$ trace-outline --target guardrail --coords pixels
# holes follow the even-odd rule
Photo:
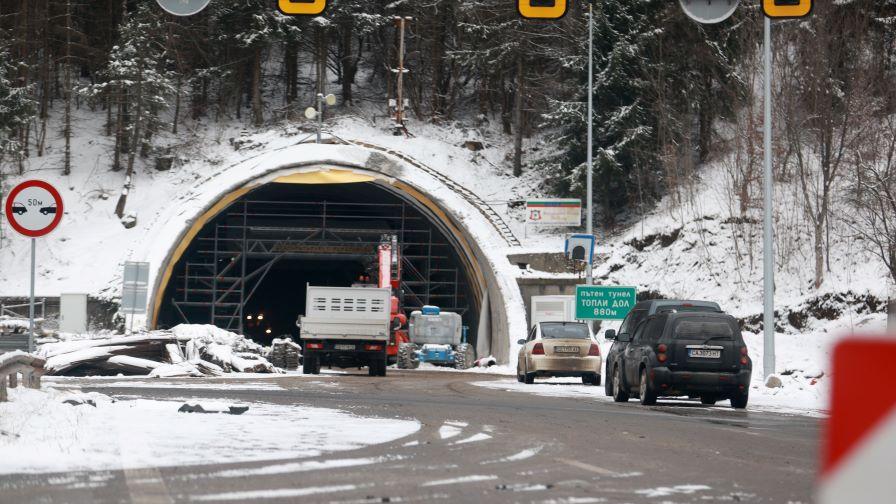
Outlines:
[[[7,305],[0,302],[0,316],[8,316],[16,318],[29,318],[29,303],[22,304]],[[46,319],[46,298],[44,298],[35,301],[35,317],[37,318]],[[20,312],[15,310],[23,310]],[[40,314],[38,317],[38,309]]]
[[[22,384],[28,388],[39,389],[41,377],[43,376],[44,372],[45,359],[29,354],[21,352],[16,352],[0,355],[0,402],[4,402],[8,400],[7,389],[7,382],[10,388],[17,388],[20,374],[22,375]]]

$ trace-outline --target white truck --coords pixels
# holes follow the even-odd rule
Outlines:
[[[347,287],[321,287],[307,285],[305,314],[298,319],[297,324],[300,329],[300,338],[303,342],[303,373],[319,375],[321,364],[343,368],[368,366],[370,376],[386,376],[387,348],[390,336],[391,289],[385,288]]]
[[[541,296],[532,296],[531,300],[530,321],[530,328],[535,326],[539,322],[550,322],[575,321],[575,296],[571,295],[543,295]]]

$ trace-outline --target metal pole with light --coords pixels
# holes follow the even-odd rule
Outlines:
[[[331,94],[325,96],[321,93],[317,93],[317,108],[313,107],[309,107],[306,109],[304,114],[307,119],[312,120],[317,119],[316,132],[316,143],[322,143],[324,105],[331,106],[336,105],[336,99],[335,95]]]
[[[591,236],[594,236],[593,221],[593,112],[593,14],[594,0],[589,0],[589,5],[588,9],[589,15],[588,85],[588,108],[587,131],[587,180],[586,184],[587,200],[586,233]],[[593,284],[593,257],[587,259],[587,266],[585,284],[589,285]]]

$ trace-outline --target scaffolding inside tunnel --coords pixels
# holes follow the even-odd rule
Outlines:
[[[460,313],[471,327],[477,323],[478,313],[471,295],[470,280],[454,245],[434,220],[417,207],[375,184],[366,183],[306,186],[290,184],[267,184],[236,201],[203,227],[175,267],[174,277],[167,287],[168,308],[163,310],[162,324],[191,323],[209,323],[225,329],[242,333],[261,330],[256,320],[260,311],[276,312],[275,325],[270,337],[288,335],[286,326],[304,311],[305,284],[347,286],[365,275],[376,275],[376,251],[384,235],[397,235],[401,256],[402,277],[400,287],[403,308],[408,313],[425,305],[438,305],[444,310]],[[249,336],[266,339],[263,331]]]

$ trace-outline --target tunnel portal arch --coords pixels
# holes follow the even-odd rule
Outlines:
[[[223,227],[230,226],[242,234],[247,226],[233,226],[234,218],[248,218],[247,208],[253,205],[277,204],[277,198],[265,200],[277,192],[283,205],[318,205],[320,210],[327,200],[336,201],[336,214],[353,205],[379,206],[405,212],[404,226],[413,221],[423,226],[408,226],[403,237],[411,264],[406,264],[406,304],[413,309],[427,302],[462,311],[479,355],[494,355],[502,362],[507,362],[509,345],[505,299],[492,262],[474,237],[442,203],[419,187],[387,173],[370,170],[370,162],[363,167],[339,162],[312,162],[287,167],[277,167],[233,185],[208,204],[189,224],[170,248],[157,274],[150,302],[148,326],[156,328],[182,321],[212,322],[225,327],[222,319],[215,319],[218,309],[233,308],[233,277],[227,277],[238,265],[228,267],[227,261],[238,262],[244,286],[259,289],[263,282],[251,286],[243,274],[243,258],[225,254],[212,258],[214,266],[208,268],[202,280],[206,282],[204,298],[184,298],[189,280],[186,266],[203,248]],[[277,251],[282,256],[267,269],[256,263],[249,271],[259,277],[267,271],[265,278],[274,270],[276,279],[289,273],[276,270],[278,261],[303,253],[308,261],[327,262],[326,257],[306,257],[314,250],[296,244],[318,231],[307,225],[310,214],[302,214],[299,227],[307,234],[277,241],[276,236],[254,241],[255,250],[243,249],[246,259],[255,254],[251,261],[272,260]],[[371,239],[352,238],[365,243],[336,251],[346,263],[353,263],[336,281],[344,283],[363,268],[363,249],[378,241],[377,232],[388,228],[362,226],[353,231],[366,233]],[[395,231],[396,215],[368,214],[379,225],[394,223],[387,229]],[[443,267],[431,267],[429,272],[420,271],[420,260],[435,258]],[[412,241],[410,231],[431,233],[433,242]],[[419,252],[424,245],[443,249],[445,254],[430,253],[428,258]],[[243,324],[251,313],[253,306],[244,304],[239,320]],[[193,312],[207,310],[207,319],[181,312],[185,308]],[[289,226],[280,226],[279,231],[296,232]],[[179,294],[182,302],[179,310],[174,303]],[[335,215],[335,222],[344,221],[346,216]],[[327,255],[330,251],[321,248],[317,253]],[[194,285],[194,295],[204,289]],[[224,236],[229,241],[235,240],[233,234]],[[326,245],[326,240],[317,240],[317,245]],[[445,296],[451,297],[451,303],[444,303]],[[290,316],[303,312],[303,306]],[[215,286],[215,277],[223,282]],[[304,284],[295,287],[304,292]],[[326,218],[326,211],[316,218]]]

